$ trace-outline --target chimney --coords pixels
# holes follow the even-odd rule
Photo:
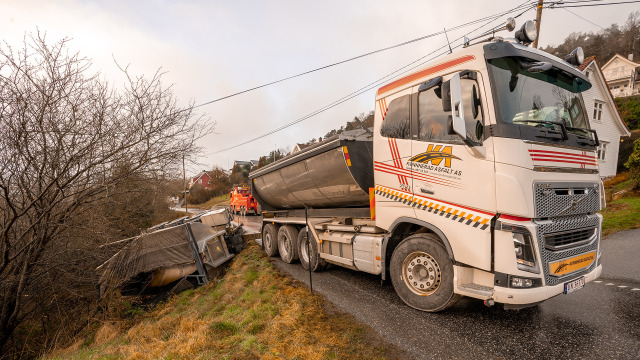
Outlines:
[[[322,142],[322,137],[319,137],[318,142]]]
[[[628,60],[633,61],[634,56],[632,55],[634,54],[629,54],[628,56]]]

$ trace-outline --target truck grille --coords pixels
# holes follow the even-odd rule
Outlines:
[[[596,261],[588,267],[584,269],[558,277],[549,274],[549,263],[592,251],[598,251],[599,242],[594,239],[586,241],[572,243],[561,249],[555,250],[549,249],[546,245],[546,238],[556,235],[569,234],[583,230],[598,231],[598,215],[580,215],[564,216],[546,220],[533,220],[537,228],[537,238],[539,245],[541,260],[545,278],[546,285],[555,285],[589,272],[595,268],[597,263]]]
[[[559,216],[565,216],[578,214],[593,213],[600,210],[600,190],[597,183],[534,183],[535,213],[535,218],[543,218]]]
[[[544,235],[545,248],[552,250],[561,250],[566,248],[580,245],[591,241],[596,233],[596,228],[586,228],[584,229],[580,229],[562,232],[548,234]]]

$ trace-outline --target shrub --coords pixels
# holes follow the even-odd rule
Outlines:
[[[629,157],[625,165],[629,170],[629,175],[633,182],[633,186],[637,189],[640,188],[640,138],[634,142],[634,146],[633,151]]]

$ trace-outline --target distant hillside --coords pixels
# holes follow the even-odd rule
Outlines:
[[[368,128],[374,126],[374,112],[371,110],[368,114],[362,113],[357,116],[351,121],[347,121],[346,125],[342,126],[338,129],[333,129],[326,133],[321,139],[326,139],[336,135],[338,135],[345,131],[362,128],[361,123],[364,127]],[[309,141],[305,144],[312,144],[316,142],[318,138],[314,138]]]
[[[640,10],[629,14],[627,21],[623,24],[613,24],[606,28],[596,33],[590,32],[589,33],[577,32],[572,33],[565,39],[563,43],[556,46],[548,46],[542,50],[562,58],[580,45],[585,50],[585,57],[596,56],[600,64],[603,65],[617,53],[626,57],[631,53],[636,62],[640,61]]]

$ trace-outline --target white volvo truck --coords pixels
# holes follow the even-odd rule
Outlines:
[[[268,256],[279,254],[286,263],[299,260],[306,269],[317,270],[329,263],[390,278],[398,295],[407,305],[425,311],[442,311],[464,296],[484,300],[487,305],[499,303],[510,309],[534,305],[557,295],[577,290],[601,275],[600,252],[603,194],[595,150],[598,145],[597,133],[591,130],[581,93],[592,86],[576,67],[584,57],[580,48],[562,59],[528,46],[535,38],[535,26],[529,21],[510,39],[493,36],[470,44],[415,73],[381,87],[376,96],[373,131],[354,131],[323,141],[251,173],[252,191],[263,209],[263,247]],[[512,18],[505,27],[513,31]]]

